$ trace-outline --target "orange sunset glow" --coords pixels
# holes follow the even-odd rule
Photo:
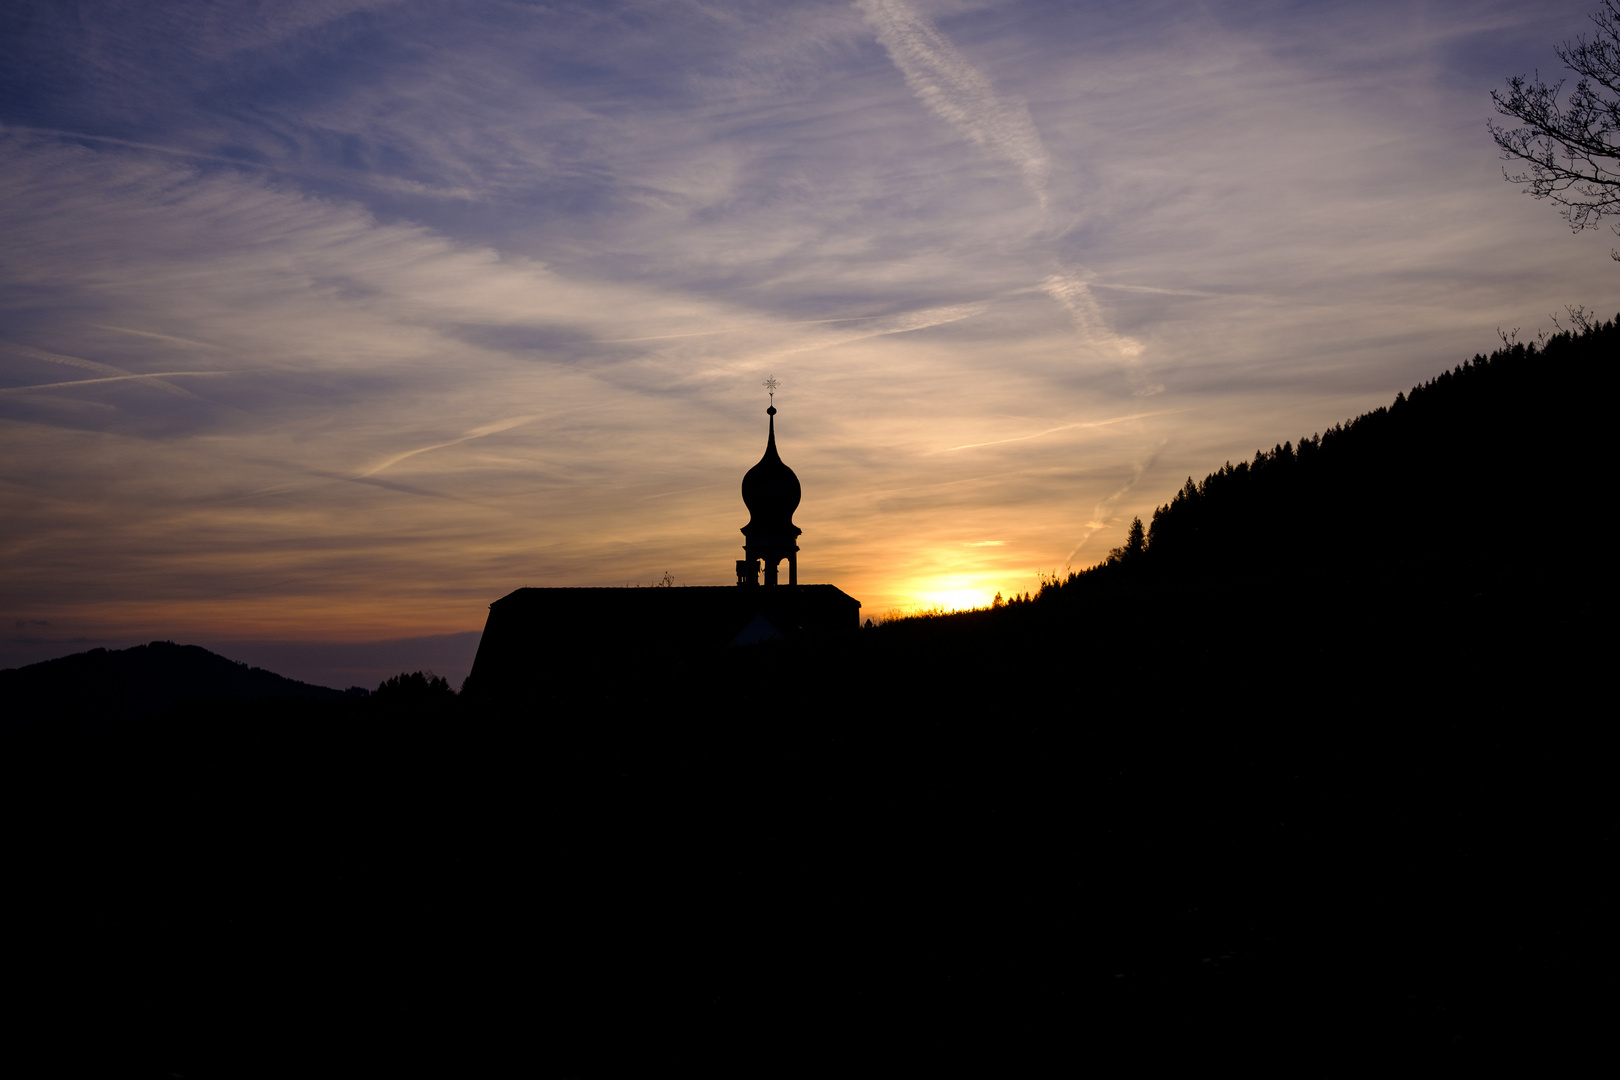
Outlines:
[[[1464,52],[1409,54],[1383,96],[1364,91],[1357,68],[1304,60],[1283,44],[1304,27],[1239,26],[1188,14],[1174,34],[1131,35],[1075,11],[981,22],[954,7],[874,0],[740,22],[687,60],[642,58],[642,34],[577,39],[522,16],[492,35],[480,16],[442,24],[431,57],[410,52],[423,25],[341,4],[167,38],[79,38],[68,24],[38,24],[114,79],[60,100],[17,93],[0,121],[6,302],[0,334],[0,461],[4,484],[6,664],[163,637],[230,646],[249,661],[275,643],[336,644],[462,635],[451,652],[418,659],[464,676],[490,601],[521,585],[726,584],[746,520],[737,485],[764,440],[762,379],[778,375],[780,451],[802,480],[802,579],[839,584],[870,614],[978,607],[1096,562],[1190,477],[1376,405],[1432,369],[1493,344],[1496,325],[1539,327],[1610,262],[1600,237],[1562,237],[1539,205],[1504,186],[1484,121],[1490,103]],[[293,74],[308,48],[361,50],[372,32],[390,42],[358,79]],[[559,59],[588,39],[596,67],[587,75]],[[1448,27],[1459,43],[1497,24],[1467,17]],[[1574,3],[1542,17],[1577,27],[1585,10]],[[1402,41],[1402,26],[1370,20],[1367,33]]]

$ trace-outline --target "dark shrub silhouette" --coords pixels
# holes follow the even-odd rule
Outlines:
[[[430,672],[417,671],[413,673],[403,673],[385,680],[371,696],[373,701],[381,705],[433,706],[446,704],[456,697],[447,679],[437,676]]]

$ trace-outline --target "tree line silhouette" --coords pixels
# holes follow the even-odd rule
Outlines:
[[[1187,483],[1103,562],[1002,607],[736,648],[699,648],[666,638],[592,637],[501,696],[406,672],[367,695],[190,701],[54,741],[12,733],[0,766],[13,843],[18,979],[34,988],[18,1026],[52,1034],[63,1061],[195,1076],[283,1075],[316,1059],[326,1071],[503,1071],[513,1059],[540,1076],[775,1075],[974,1070],[992,1075],[1114,1065],[1184,1067],[1230,1052],[1257,1073],[1353,1075],[1397,1060],[1436,1070],[1555,1060],[1578,1045],[1547,1034],[1597,1023],[1584,978],[1612,939],[1600,851],[1609,820],[1593,751],[1604,716],[1587,702],[1606,668],[1593,622],[1611,591],[1600,542],[1608,386],[1618,331],[1613,321],[1475,358],[1360,417]]]
[[[1371,587],[1391,602],[1416,595],[1428,602],[1482,595],[1579,603],[1567,590],[1590,592],[1596,568],[1585,560],[1556,557],[1554,551],[1580,541],[1570,532],[1586,522],[1601,459],[1614,357],[1620,354],[1620,333],[1614,320],[1556,334],[1539,343],[1513,343],[1435,376],[1384,406],[1311,436],[1258,451],[1252,461],[1226,464],[1197,483],[1192,478],[1144,524],[1133,521],[1127,540],[1097,566],[1045,584],[1038,599],[1067,604],[1123,588],[1156,591],[1258,591],[1271,602],[1290,595],[1304,602],[1344,603]],[[1536,525],[1545,511],[1570,515]]]

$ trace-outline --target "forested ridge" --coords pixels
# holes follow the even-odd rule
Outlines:
[[[1374,588],[1433,596],[1507,591],[1517,596],[1596,584],[1604,570],[1590,556],[1594,502],[1602,499],[1615,358],[1620,356],[1620,327],[1612,321],[1480,355],[1397,396],[1394,402],[1319,433],[1258,451],[1252,461],[1226,465],[1184,486],[1100,565],[1047,584],[1042,598],[1069,602],[1115,587],[1294,591],[1301,600],[1330,600],[1335,589]]]
[[[573,655],[539,657],[520,692],[498,698],[405,674],[366,697],[175,703],[164,713],[101,727],[33,725],[0,754],[21,945],[12,965],[32,991],[20,1024],[43,1034],[57,1057],[39,1075],[268,1076],[426,1070],[554,1077],[1034,1075],[1237,1067],[1251,1075],[1360,1077],[1379,1070],[1568,1072],[1603,1019],[1586,983],[1614,962],[1613,807],[1604,777],[1606,638],[1594,627],[1610,596],[1602,516],[1615,322],[1474,358],[1370,413],[1189,482],[1102,563],[992,609],[895,620],[866,631],[719,650],[634,638],[584,641]]]

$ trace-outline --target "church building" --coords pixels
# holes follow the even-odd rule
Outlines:
[[[860,624],[860,603],[831,584],[801,585],[798,581],[799,528],[792,520],[802,498],[798,476],[781,460],[775,441],[773,392],[764,456],[742,478],[742,496],[751,518],[743,528],[744,558],[736,561],[735,586],[620,588],[522,588],[492,603],[469,682],[483,692],[524,684],[558,658],[620,644],[638,647],[664,642],[721,647],[750,645],[767,640],[857,630]],[[786,562],[787,580],[782,582],[782,563]]]

